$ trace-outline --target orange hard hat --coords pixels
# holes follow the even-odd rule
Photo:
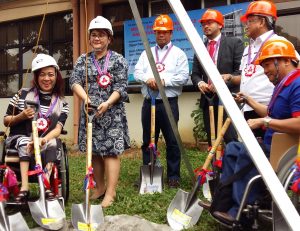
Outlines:
[[[289,58],[293,60],[298,62],[299,61],[296,55],[295,48],[292,43],[287,40],[281,39],[269,39],[263,46],[260,53],[258,58],[254,61],[254,64],[258,65],[262,63],[265,59],[274,58],[281,58],[281,57],[285,58]]]
[[[167,31],[171,30],[172,32],[173,28],[173,23],[172,19],[167,15],[163,14],[161,15],[160,15],[156,18],[154,22],[153,29],[155,31]]]
[[[276,6],[273,2],[267,1],[261,0],[263,1],[259,1],[251,2],[248,7],[246,13],[242,16],[240,17],[241,21],[246,21],[249,15],[255,15],[272,16],[276,21],[277,17],[277,13]]]
[[[219,10],[207,9],[209,10],[206,10],[202,17],[199,21],[201,23],[205,22],[206,21],[211,20],[216,22],[224,27],[224,18],[221,12],[217,11]]]

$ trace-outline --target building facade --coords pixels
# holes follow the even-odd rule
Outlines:
[[[72,71],[73,65],[79,55],[89,49],[86,44],[88,22],[97,15],[102,15],[112,22],[114,33],[114,40],[112,49],[124,55],[124,21],[134,19],[128,1],[124,0],[85,0],[70,0],[0,0],[0,103],[3,107],[0,117],[4,115],[10,97],[18,91],[23,86],[29,86],[31,80],[30,67],[34,52],[47,53],[54,56],[60,66],[65,82],[65,92],[71,107],[70,115],[65,128],[69,131],[68,138],[76,142],[77,138],[79,102],[77,98],[73,97],[68,85],[68,79]],[[276,0],[278,11],[277,32],[286,37],[295,45],[296,49],[300,52],[300,28],[297,24],[300,20],[300,0]],[[190,143],[194,141],[192,132],[193,122],[189,113],[194,109],[199,93],[195,91],[185,90],[179,101],[180,107],[180,118],[179,129],[184,142]],[[142,97],[134,86],[129,86],[131,103],[126,106],[128,114],[130,132],[132,140],[140,144],[142,127],[136,121],[140,121],[140,110],[142,103]],[[148,17],[164,13],[173,13],[166,0],[136,0],[141,17]],[[239,3],[251,1],[243,0],[201,0],[195,1],[181,0],[186,10],[192,10]],[[229,23],[239,19],[230,15],[225,15]],[[233,33],[237,35],[242,32],[235,30],[230,30],[225,33]],[[0,128],[5,129],[1,122]]]

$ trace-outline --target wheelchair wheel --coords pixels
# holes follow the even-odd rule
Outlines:
[[[300,214],[300,196],[292,191],[290,188],[292,184],[293,177],[295,173],[296,169],[294,169],[290,168],[294,165],[297,151],[297,147],[295,146],[288,150],[288,151],[285,156],[285,158],[281,161],[282,167],[278,174],[278,177],[280,181],[281,181],[291,200],[299,214]]]
[[[69,168],[67,152],[66,144],[63,142],[62,141],[61,157],[60,166],[60,170],[61,188],[61,196],[64,198],[65,202],[66,204],[69,198]]]

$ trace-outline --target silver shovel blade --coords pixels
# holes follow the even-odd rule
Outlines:
[[[10,215],[8,216],[9,222],[10,231],[18,231],[16,230],[28,231],[30,230],[21,213],[19,212],[13,215]]]
[[[153,167],[153,180],[151,185],[151,180],[150,169],[149,165],[145,165],[140,167],[140,186],[139,193],[141,194],[145,194],[147,193],[152,194],[156,192],[161,193],[162,193],[163,189],[163,167],[156,167],[158,166]]]
[[[197,199],[191,203],[193,204],[188,207],[187,211],[184,211],[187,206],[187,201],[189,194],[189,193],[179,189],[174,198],[170,204],[167,211],[167,219],[169,224],[172,229],[176,230],[180,230],[189,228],[193,226],[197,223],[199,219],[203,209],[198,203],[201,200]]]
[[[84,204],[72,204],[72,209],[71,214],[72,220],[72,224],[75,229],[79,231],[87,231],[87,230],[91,231],[95,231],[100,224],[104,223],[104,217],[102,207],[99,205],[90,205],[90,219],[88,219],[88,217],[86,213],[86,203],[82,203]]]
[[[62,228],[64,226],[65,222],[65,217],[66,219],[65,213],[62,208],[58,201],[59,200],[46,200],[44,201],[40,199],[34,202],[28,202],[29,208],[33,218],[38,225],[46,229],[54,230],[58,230]]]

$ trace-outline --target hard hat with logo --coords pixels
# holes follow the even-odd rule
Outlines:
[[[39,54],[33,59],[32,64],[32,72],[33,72],[42,68],[50,66],[53,66],[57,69],[55,70],[59,70],[59,65],[58,67],[57,63],[53,57],[49,55],[45,54]]]
[[[91,33],[89,32],[93,29],[106,29],[110,31],[111,35],[113,35],[113,32],[111,23],[105,18],[101,16],[98,16],[92,20],[89,25],[88,32]]]
[[[292,43],[286,40],[282,39],[271,39],[266,42],[263,46],[260,53],[259,57],[255,60],[254,64],[258,65],[262,63],[265,59],[274,58],[289,58],[297,62],[299,61],[296,55],[295,49]]]
[[[209,20],[215,21],[216,22],[224,27],[224,18],[221,12],[217,11],[219,10],[207,9],[209,10],[206,10],[202,17],[199,21],[201,23],[203,23]]]
[[[166,15],[162,14],[164,15],[160,15],[155,19],[153,27],[154,32],[155,31],[167,31],[171,30],[172,32],[173,28],[173,22],[171,18],[167,15]]]
[[[262,0],[264,1],[259,1],[251,2],[248,7],[246,13],[242,16],[240,17],[241,21],[246,21],[249,15],[254,15],[271,16],[275,21],[277,18],[277,13],[276,6],[273,2]]]

